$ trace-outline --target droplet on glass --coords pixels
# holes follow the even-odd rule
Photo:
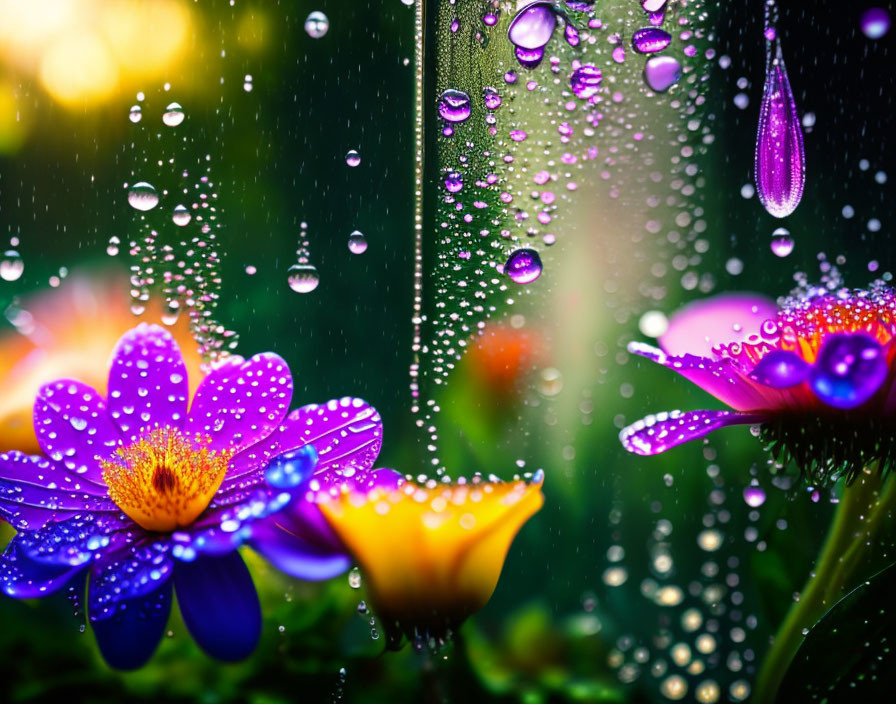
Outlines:
[[[470,117],[471,111],[471,102],[468,94],[462,91],[451,89],[447,89],[440,95],[438,106],[438,111],[441,117],[449,122],[456,123],[465,121]]]
[[[502,99],[497,90],[491,87],[485,87],[483,91],[484,102],[487,109],[492,110],[498,109],[502,103]]]
[[[825,403],[838,409],[851,409],[863,404],[875,394],[886,379],[888,368],[883,347],[867,333],[837,333],[830,335],[823,341],[809,379],[810,387],[817,397]]]
[[[570,78],[570,86],[574,94],[581,99],[587,99],[597,94],[602,80],[602,72],[592,64],[585,64],[574,70]]]
[[[657,27],[645,27],[635,31],[632,36],[632,46],[635,51],[643,54],[659,52],[668,47],[671,42],[672,37],[669,33]]]
[[[460,173],[453,171],[447,174],[444,182],[446,189],[451,193],[459,193],[463,188],[463,179]]]
[[[12,282],[17,280],[21,277],[24,270],[24,262],[18,251],[10,249],[4,252],[2,260],[0,260],[0,277],[5,281]]]
[[[323,12],[317,11],[312,11],[305,20],[304,26],[305,32],[312,38],[317,39],[321,38],[327,34],[329,27],[329,21],[327,17]]]
[[[805,159],[802,130],[781,50],[780,40],[776,40],[775,55],[772,60],[770,48],[763,96],[761,101],[755,153],[755,177],[758,197],[765,208],[772,216],[782,218],[791,214],[800,202],[805,184]]]
[[[860,24],[863,34],[870,39],[880,39],[888,33],[890,26],[890,17],[887,10],[879,7],[872,7],[863,12],[860,19]]]
[[[346,153],[345,160],[347,165],[353,168],[358,166],[361,162],[361,158],[359,152],[355,150],[350,150]]]
[[[313,265],[307,264],[295,264],[288,269],[287,276],[287,281],[290,288],[297,293],[307,293],[313,291],[318,287],[320,280],[318,270]]]
[[[527,284],[533,282],[541,275],[543,268],[541,260],[538,252],[530,248],[520,248],[511,253],[504,265],[504,273],[508,275],[511,280],[518,284]]]
[[[128,196],[128,202],[134,208],[141,211],[148,211],[155,207],[159,202],[159,198],[155,188],[150,184],[142,181],[135,184],[129,189]]]
[[[541,63],[544,57],[544,48],[528,49],[520,47],[515,47],[515,53],[518,60],[523,66],[529,69],[534,69]]]
[[[645,65],[644,72],[644,78],[647,85],[655,92],[662,92],[666,90],[676,83],[681,77],[681,65],[679,61],[673,57],[669,56],[655,56],[648,59]]]
[[[167,107],[162,119],[164,124],[170,127],[177,126],[182,123],[185,117],[185,114],[180,104],[172,101]]]
[[[542,48],[549,42],[556,25],[556,17],[550,2],[536,2],[524,8],[514,17],[508,29],[508,37],[515,46],[527,50],[533,50]]]
[[[173,209],[172,219],[175,224],[182,227],[187,225],[191,219],[191,215],[186,206],[179,204]]]
[[[142,109],[140,105],[136,104],[130,107],[129,114],[129,118],[132,123],[137,123],[141,121],[142,117]]]
[[[362,254],[368,249],[368,243],[362,232],[356,230],[351,233],[348,240],[348,249],[354,254]]]
[[[794,248],[794,240],[790,233],[786,228],[780,227],[773,232],[770,245],[772,253],[782,258],[790,255]]]

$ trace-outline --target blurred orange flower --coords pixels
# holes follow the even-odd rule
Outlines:
[[[119,338],[139,321],[158,322],[162,316],[162,306],[150,307],[139,317],[131,313],[129,291],[126,278],[115,273],[70,274],[58,288],[35,292],[7,309],[6,316],[16,329],[0,332],[0,452],[16,449],[28,453],[40,453],[32,423],[32,408],[40,386],[55,379],[75,378],[106,394],[108,357]],[[181,347],[190,378],[191,396],[201,376],[199,355],[189,331],[187,316],[183,316],[169,328]]]
[[[489,324],[471,344],[467,356],[471,371],[478,383],[491,390],[495,395],[506,397],[515,392],[521,379],[534,367],[544,362],[546,358],[546,351],[544,342],[538,333],[528,328],[515,328],[502,324]]]
[[[432,481],[424,485],[409,482],[393,489],[378,488],[367,493],[345,490],[336,497],[322,497],[320,507],[333,529],[361,566],[377,616],[385,628],[391,647],[399,646],[402,633],[415,642],[445,638],[468,617],[486,605],[496,587],[509,547],[520,528],[543,505],[542,485],[544,473],[538,472],[532,481],[470,481],[446,485]]]

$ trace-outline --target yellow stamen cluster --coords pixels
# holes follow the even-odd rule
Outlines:
[[[232,454],[231,450],[217,451],[208,449],[210,438],[200,435],[188,437],[175,428],[157,428],[130,445],[118,448],[113,458],[101,461],[104,480],[108,487],[109,495],[126,515],[147,530],[165,532],[188,526],[203,512],[221,485]]]

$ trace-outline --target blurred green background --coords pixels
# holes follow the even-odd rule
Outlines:
[[[601,178],[604,161],[589,162],[543,275],[501,321],[507,331],[531,336],[531,355],[488,349],[468,354],[441,395],[440,456],[453,475],[546,470],[545,507],[520,531],[493,599],[444,654],[385,653],[356,607],[366,595],[340,578],[318,586],[283,578],[257,559],[251,562],[265,613],[265,633],[256,654],[240,665],[219,665],[199,653],[176,615],[156,657],[138,673],[118,674],[102,664],[81,612],[63,597],[34,603],[0,599],[0,700],[293,702],[299,694],[310,701],[664,701],[672,698],[670,676],[684,677],[687,701],[736,701],[744,698],[769,639],[807,575],[831,514],[830,491],[814,503],[805,487],[788,492],[772,486],[762,448],[744,427],[731,429],[652,459],[626,455],[616,439],[619,428],[652,411],[718,407],[713,400],[659,367],[631,359],[625,349],[645,311],[673,312],[679,304],[714,291],[753,290],[775,296],[787,293],[798,270],[818,279],[820,251],[857,287],[892,269],[893,188],[885,173],[893,162],[891,36],[872,43],[858,31],[858,5],[781,2],[785,55],[798,104],[817,118],[806,136],[808,179],[802,206],[784,224],[797,240],[793,255],[779,260],[768,249],[775,221],[740,190],[751,181],[752,147],[763,73],[760,3],[730,3],[704,19],[714,58],[706,61],[707,98],[696,115],[712,139],[684,124],[666,100],[630,96],[656,137],[649,165],[635,157]],[[124,187],[145,158],[156,159],[152,125],[172,100],[183,105],[187,118],[159,155],[175,150],[185,162],[207,161],[218,198],[223,284],[218,318],[240,334],[240,354],[276,349],[293,368],[298,404],[352,394],[374,403],[384,418],[385,442],[379,463],[413,475],[425,471],[425,452],[409,411],[412,215],[413,13],[403,2],[219,2],[90,0],[26,3],[0,2],[0,235],[19,238],[25,269],[18,281],[0,283],[3,308],[67,270],[129,267],[126,243],[136,235]],[[311,259],[322,275],[317,291],[300,296],[286,286],[302,222],[307,222]],[[301,28],[312,9],[330,18],[327,36],[313,41]],[[619,3],[606,11],[626,37],[642,22]],[[678,174],[691,189],[669,184],[688,144],[696,145],[695,171]],[[768,502],[753,511],[741,497],[753,477],[768,491]],[[495,382],[489,355],[520,367],[507,385]],[[142,139],[126,117],[138,91],[145,92]],[[355,228],[370,242],[366,254],[352,255],[345,244]],[[701,548],[697,537],[709,529],[719,542],[712,551]],[[361,166],[348,169],[344,157],[349,149],[360,151]],[[104,252],[112,235],[124,243],[115,258]],[[750,97],[746,110],[733,104],[739,92]],[[685,210],[693,216],[683,226],[674,218]]]

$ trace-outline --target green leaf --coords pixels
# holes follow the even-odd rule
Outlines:
[[[896,688],[896,660],[892,646],[896,639],[896,607],[890,604],[896,591],[896,562],[842,598],[810,631],[787,671],[777,696],[776,702],[791,704],[799,702],[857,702],[890,701]]]

